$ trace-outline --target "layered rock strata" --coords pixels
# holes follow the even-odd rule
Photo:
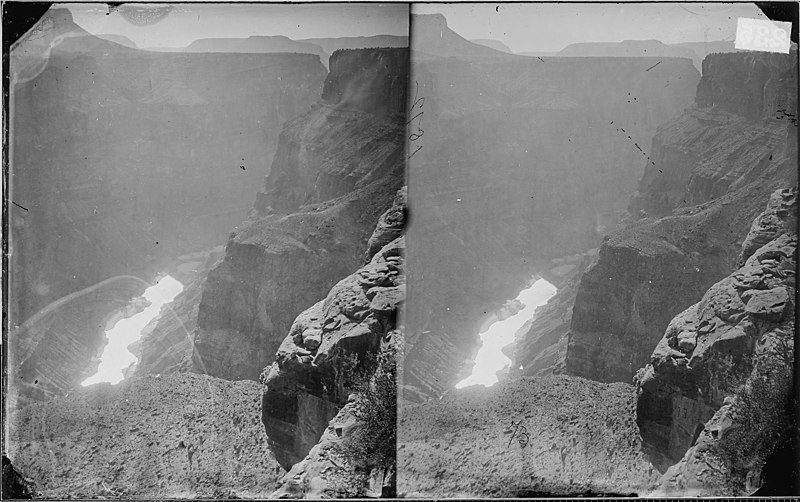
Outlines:
[[[664,124],[653,137],[653,153],[629,209],[639,220],[629,218],[603,241],[598,262],[584,274],[571,304],[565,303],[572,316],[563,313],[564,324],[556,324],[530,336],[557,341],[555,346],[567,345],[564,355],[553,362],[552,369],[603,381],[630,381],[637,369],[645,365],[672,317],[699,300],[710,286],[740,265],[739,255],[750,225],[774,190],[796,184],[797,128],[790,120],[797,103],[791,97],[793,59],[763,55],[769,76],[757,92],[743,84],[739,76],[724,90],[721,81],[732,78],[731,71],[745,78],[760,60],[758,55],[738,53],[710,56],[694,105],[679,117]],[[747,105],[730,102],[715,93],[724,91],[755,92],[765,104],[757,117]],[[529,351],[519,354],[520,360],[536,360],[537,352]],[[730,65],[723,68],[714,57]],[[784,111],[776,116],[773,105]],[[536,351],[554,351],[537,346]]]
[[[331,70],[321,102],[311,111],[287,123],[280,137],[278,150],[264,191],[258,195],[250,218],[231,234],[223,260],[209,273],[198,311],[197,331],[194,342],[194,366],[210,374],[231,379],[257,379],[265,364],[272,359],[297,315],[324,297],[336,283],[363,264],[363,254],[378,218],[390,206],[397,191],[403,183],[404,114],[388,106],[367,111],[374,92],[389,100],[403,100],[404,86],[397,82],[407,75],[408,51],[403,49],[363,49],[332,56]]]

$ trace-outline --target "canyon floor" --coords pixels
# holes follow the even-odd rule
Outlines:
[[[398,414],[398,494],[409,497],[504,497],[552,495],[616,495],[644,494],[650,491],[659,475],[644,452],[635,419],[635,387],[623,383],[605,384],[569,376],[549,376],[503,381],[491,387],[475,386],[452,391],[441,399],[418,405],[402,406]]]
[[[268,449],[267,438],[259,418],[261,386],[253,381],[230,382],[203,375],[181,373],[161,376],[152,375],[126,380],[117,385],[99,384],[76,390],[66,397],[27,406],[8,419],[10,431],[7,454],[19,471],[35,481],[38,497],[49,498],[247,498],[268,497],[284,472]]]

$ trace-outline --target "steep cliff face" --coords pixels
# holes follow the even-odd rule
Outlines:
[[[797,150],[795,125],[771,115],[754,119],[713,108],[693,108],[680,118],[666,124],[654,138],[655,166],[650,164],[639,187],[648,186],[645,198],[635,197],[631,208],[644,207],[645,212],[671,211],[674,215],[656,220],[646,218],[610,235],[601,248],[598,263],[584,275],[576,296],[568,340],[565,367],[568,373],[604,381],[630,381],[637,369],[644,365],[671,318],[699,299],[709,287],[735,269],[742,242],[746,237],[751,221],[760,213],[763,203],[775,189],[796,183]],[[753,60],[750,54],[721,54],[745,75]],[[785,77],[794,66],[790,59],[781,59],[784,70],[772,72]],[[718,79],[712,65],[702,79]],[[708,100],[701,90],[704,84],[698,87],[698,104]],[[654,171],[665,180],[647,184]],[[678,157],[670,157],[671,150],[684,152]],[[731,70],[727,66],[723,74],[727,79]],[[681,201],[674,201],[673,194],[680,194]]]
[[[325,82],[322,97],[323,103],[336,104],[341,108],[358,110],[379,115],[405,113],[408,78],[408,50],[404,48],[386,49],[374,50],[345,49],[336,51],[330,58],[331,71]]]
[[[653,163],[648,163],[639,185],[638,194],[631,200],[631,213],[643,212],[656,216],[668,215],[674,208],[696,205],[746,185],[782,163],[796,161],[797,144],[796,125],[797,96],[796,87],[797,54],[785,55],[753,52],[747,53],[713,54],[704,60],[703,76],[698,84],[695,105],[681,116],[663,125],[652,140]],[[795,170],[791,167],[780,174],[791,173]]]
[[[256,379],[266,363],[270,361],[298,314],[324,297],[336,282],[354,271],[361,264],[368,240],[380,215],[391,205],[392,199],[403,182],[403,137],[404,115],[385,108],[370,114],[353,105],[352,99],[370,101],[369,90],[383,88],[382,84],[374,83],[374,74],[390,77],[407,75],[407,59],[400,57],[397,49],[363,49],[361,58],[337,58],[330,74],[340,76],[336,84],[326,83],[326,89],[350,87],[346,76],[357,82],[364,76],[372,83],[359,98],[341,94],[341,102],[330,96],[311,111],[287,123],[282,133],[265,191],[258,195],[251,218],[231,234],[223,261],[209,273],[198,312],[197,331],[194,342],[194,366],[209,374],[231,379],[245,378]],[[386,69],[387,61],[399,66]],[[397,86],[396,92],[404,92],[405,86]],[[376,70],[370,65],[377,65],[384,70]]]
[[[139,51],[93,37],[76,26],[65,8],[46,14],[35,37],[19,42],[11,62],[14,87],[12,91],[10,196],[17,205],[10,205],[10,317],[12,325],[21,324],[41,309],[60,298],[114,276],[127,274],[148,278],[163,270],[175,256],[221,244],[230,228],[243,219],[268,167],[264,160],[273,157],[281,124],[305,111],[319,94],[326,71],[316,56],[297,54],[182,54]],[[98,327],[87,319],[79,329],[87,335]]]
[[[701,300],[673,318],[651,357],[650,363],[637,374],[639,390],[637,417],[644,441],[666,465],[674,464],[661,480],[661,490],[671,495],[750,494],[761,485],[764,462],[779,445],[774,437],[753,441],[752,448],[742,445],[746,458],[731,459],[731,445],[725,450],[722,446],[738,433],[736,441],[745,443],[748,437],[757,437],[770,427],[780,427],[789,411],[782,404],[791,390],[795,318],[797,190],[775,191],[765,211],[754,223],[741,254],[741,267],[708,289]],[[761,412],[766,421],[754,420],[753,411]],[[765,240],[769,241],[756,249],[749,244]],[[704,464],[715,465],[716,469],[703,469]]]
[[[692,102],[699,77],[690,60],[677,58],[659,60],[642,58],[528,58],[505,54],[468,42],[449,29],[441,16],[430,16],[411,26],[414,57],[410,132],[412,152],[421,147],[410,159],[409,201],[415,212],[409,232],[409,280],[415,293],[407,305],[408,337],[405,373],[407,397],[437,396],[454,384],[462,367],[474,349],[481,317],[516,295],[544,261],[597,247],[602,236],[623,212],[648,155],[647,147],[657,125],[677,115]]]
[[[363,267],[337,284],[326,298],[299,315],[278,351],[275,362],[263,371],[262,380],[265,386],[262,401],[262,417],[272,449],[280,463],[287,469],[302,459],[317,442],[330,421],[347,401],[349,394],[354,391],[358,372],[372,371],[370,358],[374,359],[383,338],[396,327],[398,310],[405,298],[405,278],[403,274],[403,239],[399,238],[383,248]]]

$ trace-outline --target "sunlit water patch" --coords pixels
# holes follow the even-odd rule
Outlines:
[[[544,279],[538,279],[528,288],[520,292],[516,300],[525,306],[513,315],[503,320],[494,321],[484,332],[480,333],[481,346],[477,354],[471,375],[457,384],[456,389],[474,385],[490,386],[498,382],[497,373],[505,368],[509,367],[512,361],[502,352],[503,348],[513,343],[516,332],[529,320],[533,318],[536,308],[546,303],[556,293],[557,288]]]
[[[108,342],[100,358],[100,362],[97,373],[82,382],[82,387],[102,382],[116,384],[124,379],[124,371],[137,361],[137,357],[128,350],[128,346],[139,339],[145,326],[158,315],[163,305],[170,303],[183,289],[183,284],[168,275],[163,277],[153,286],[147,288],[142,297],[150,303],[145,309],[130,317],[120,320],[110,329],[105,332]]]

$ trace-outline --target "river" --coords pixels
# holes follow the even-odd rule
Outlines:
[[[484,331],[480,333],[481,346],[476,356],[474,365],[470,376],[456,384],[456,388],[462,388],[474,385],[490,386],[498,382],[498,372],[510,366],[512,361],[502,352],[503,348],[514,342],[516,332],[529,320],[533,318],[536,308],[545,304],[557,292],[557,288],[544,279],[538,279],[529,287],[521,291],[515,299],[525,306],[513,315],[503,320],[498,320],[494,322]]]

